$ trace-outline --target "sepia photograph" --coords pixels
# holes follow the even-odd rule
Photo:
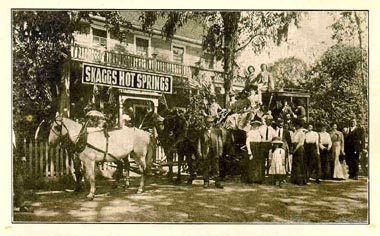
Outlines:
[[[69,9],[11,8],[11,136],[8,143],[12,146],[11,167],[11,220],[13,224],[86,223],[96,224],[109,223],[237,224],[268,225],[370,225],[369,156],[369,11],[356,9],[342,10],[168,9]]]

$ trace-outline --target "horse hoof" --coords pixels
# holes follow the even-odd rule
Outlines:
[[[144,191],[142,189],[138,189],[137,192],[137,194],[140,194]]]
[[[87,200],[93,200],[94,199],[94,195],[93,194],[89,194],[88,196],[87,194]]]

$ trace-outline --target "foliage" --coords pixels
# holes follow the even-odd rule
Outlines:
[[[333,31],[332,38],[337,40],[339,44],[340,43],[347,43],[354,42],[357,40],[364,41],[364,39],[368,37],[367,31],[368,27],[368,13],[364,11],[350,11],[348,12],[342,12],[337,15],[333,14],[335,21],[330,27]]]
[[[142,21],[143,29],[149,31],[154,25],[159,18],[166,18],[166,23],[162,29],[163,35],[170,39],[172,38],[178,28],[184,24],[189,20],[196,20],[201,22],[200,25],[204,27],[203,48],[204,53],[208,55],[212,55],[212,59],[223,61],[225,75],[225,82],[224,87],[226,91],[226,96],[228,96],[231,88],[231,82],[234,77],[234,68],[236,65],[236,60],[240,52],[249,46],[251,47],[254,53],[260,53],[270,41],[278,44],[287,39],[289,26],[293,23],[297,25],[301,14],[300,12],[282,11],[247,11],[243,12],[223,11],[178,11],[174,12],[160,11],[145,11],[139,19]]]
[[[366,92],[366,86],[363,86],[360,77],[361,50],[356,47],[348,46],[341,44],[337,44],[328,49],[323,55],[316,65],[306,74],[307,82],[306,86],[311,92],[311,98],[310,102],[311,110],[311,116],[320,122],[325,123],[335,122],[345,126],[350,118],[357,118],[361,122],[367,123],[366,119],[363,121],[359,111],[367,107],[367,100],[364,101],[365,104],[360,103],[363,90]],[[366,109],[364,112],[368,112]]]
[[[13,60],[13,108],[14,126],[17,136],[19,135],[32,137],[39,123],[44,119],[50,119],[55,114],[58,109],[59,97],[62,87],[64,87],[62,78],[64,65],[70,58],[70,50],[71,46],[74,41],[74,33],[79,31],[83,23],[92,23],[91,16],[96,16],[103,17],[107,28],[117,37],[121,39],[127,32],[121,27],[132,28],[131,24],[123,19],[118,12],[110,11],[38,11],[18,10],[12,12]]]
[[[269,66],[268,70],[271,72],[275,82],[275,89],[280,90],[283,88],[300,88],[304,86],[305,80],[305,76],[307,72],[307,67],[306,63],[302,60],[294,57],[288,57],[290,58],[285,58],[277,60],[273,64]]]

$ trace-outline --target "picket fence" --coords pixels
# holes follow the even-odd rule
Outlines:
[[[26,158],[26,171],[28,176],[35,177],[58,177],[68,175],[72,175],[74,172],[74,167],[73,160],[69,156],[67,150],[61,147],[62,146],[50,147],[46,141],[30,141],[24,140],[23,146],[24,154]],[[164,162],[166,158],[162,147],[158,146],[156,149],[156,162]],[[99,167],[103,170],[114,169],[115,165],[105,163]]]

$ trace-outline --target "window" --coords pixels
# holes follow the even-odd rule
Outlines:
[[[107,31],[103,30],[101,30],[93,28],[92,30],[93,34],[93,44],[97,46],[101,46],[105,48],[107,48]]]
[[[173,53],[173,61],[177,63],[183,63],[184,61],[184,51],[185,51],[184,47],[174,46],[172,47]]]
[[[141,56],[148,57],[149,55],[149,40],[147,39],[140,38],[136,37],[135,39],[136,45],[136,54]]]

